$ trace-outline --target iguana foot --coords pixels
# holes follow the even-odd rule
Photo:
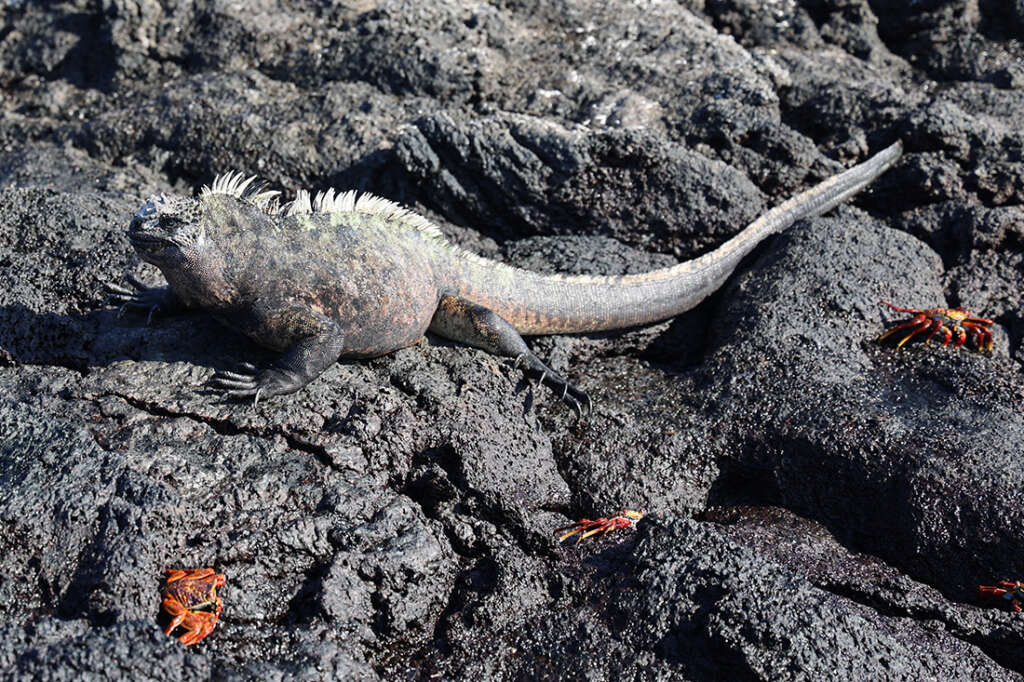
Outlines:
[[[183,307],[178,299],[168,287],[148,287],[132,275],[126,275],[125,279],[132,288],[130,289],[114,283],[106,283],[104,287],[108,295],[107,300],[108,305],[117,305],[119,318],[129,311],[142,311],[147,313],[146,325],[150,324],[154,315],[158,312],[169,313],[175,312]]]
[[[261,397],[268,397],[287,394],[297,391],[307,384],[309,380],[295,372],[276,367],[272,367],[262,370],[249,363],[241,363],[238,367],[239,371],[217,371],[206,384],[212,388],[224,390],[226,395],[235,398],[244,398],[253,397],[254,407]]]
[[[297,342],[266,368],[261,370],[250,363],[242,363],[236,368],[240,371],[217,371],[209,381],[208,386],[226,391],[226,395],[237,398],[253,397],[255,406],[260,398],[292,393],[302,388],[322,373],[327,367],[336,362],[341,352],[342,336],[328,320],[313,318],[307,320],[308,326],[320,325],[321,330]]]
[[[575,411],[580,418],[592,413],[592,402],[588,394],[572,384],[542,362],[537,356],[531,352],[518,354],[512,366],[516,368],[522,366],[527,376],[536,380],[540,384],[551,388],[560,398],[567,405]]]

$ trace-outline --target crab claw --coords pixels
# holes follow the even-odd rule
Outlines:
[[[560,542],[565,540],[579,533],[576,543],[580,543],[586,538],[599,533],[603,535],[615,530],[631,527],[644,516],[644,512],[626,509],[622,511],[617,515],[609,518],[603,517],[594,520],[583,519],[573,524],[556,529],[552,534],[557,535]]]

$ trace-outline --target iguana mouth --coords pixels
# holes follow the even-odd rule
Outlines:
[[[128,237],[129,241],[136,250],[154,251],[158,250],[168,245],[172,244],[172,241],[166,238],[150,234],[139,232],[129,232]]]

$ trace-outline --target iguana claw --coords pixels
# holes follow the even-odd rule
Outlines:
[[[226,396],[234,398],[253,398],[253,406],[257,405],[260,398],[293,393],[308,383],[290,371],[275,367],[271,367],[261,370],[249,363],[241,363],[238,368],[243,372],[236,372],[224,370],[217,371],[206,383],[210,388],[223,390]]]
[[[127,288],[115,283],[107,283],[103,286],[107,293],[107,305],[118,305],[117,317],[121,318],[129,310],[140,310],[147,311],[146,325],[150,324],[155,313],[164,309],[168,304],[168,297],[173,296],[166,287],[152,288],[147,286],[131,275],[126,275],[125,280],[131,285],[132,289]]]

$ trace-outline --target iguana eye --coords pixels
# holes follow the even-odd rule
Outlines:
[[[142,206],[131,219],[129,231],[136,231],[144,229],[152,223],[158,214],[156,207],[151,200]]]

